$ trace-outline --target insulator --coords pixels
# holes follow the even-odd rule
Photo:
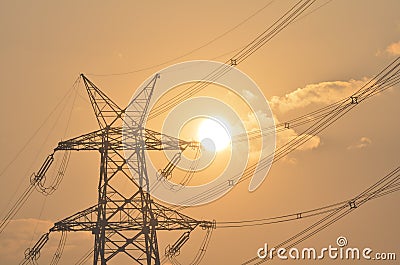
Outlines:
[[[190,232],[185,232],[172,246],[169,251],[172,255],[175,255],[180,252],[180,248],[188,241],[190,236]]]
[[[37,178],[41,179],[46,173],[49,168],[53,162],[54,160],[54,154],[52,154],[48,156],[45,161],[36,175],[36,179]]]
[[[172,159],[165,168],[166,169],[161,170],[161,177],[167,178],[171,175],[173,170],[175,169],[176,165],[180,162],[181,158],[181,152],[180,152],[176,154],[175,154]]]
[[[35,259],[35,260],[39,258],[40,256],[40,251],[47,242],[49,239],[49,233],[45,233],[47,234],[42,235],[35,245],[30,249],[28,248],[25,252],[25,260],[30,260]]]
[[[32,249],[32,251],[40,251],[41,248],[46,244],[49,239],[49,233],[45,233],[47,234],[42,235],[40,239],[38,241],[34,246]]]

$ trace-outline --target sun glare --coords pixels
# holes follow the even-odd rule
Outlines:
[[[228,147],[230,143],[231,139],[227,129],[222,123],[218,121],[213,119],[208,118],[200,123],[198,130],[198,138],[204,147],[210,151],[214,150],[220,151]]]

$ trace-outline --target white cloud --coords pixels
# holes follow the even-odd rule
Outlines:
[[[390,53],[388,54],[396,55],[400,55],[400,41],[393,43],[389,45],[386,49],[386,52]]]
[[[343,98],[350,96],[359,88],[365,83],[365,79],[363,80],[338,81],[324,82],[314,84],[309,84],[303,88],[299,88],[281,97],[277,96],[272,97],[270,101],[271,108],[275,111],[283,113],[292,110],[300,108],[306,107],[314,103],[327,105],[335,102]]]
[[[294,129],[290,128],[276,134],[276,147],[278,148],[286,144],[290,141],[299,136],[299,135]],[[299,146],[297,150],[301,151],[305,151],[315,149],[321,144],[321,140],[319,136],[314,136],[305,143]],[[243,121],[246,127],[249,132],[256,131],[260,129],[255,115],[250,113],[249,112],[247,119]],[[271,124],[269,121],[270,118],[265,115],[260,114],[261,119],[260,122],[262,124]],[[256,142],[250,142],[251,148],[253,151],[258,150],[259,146]],[[277,117],[274,115],[275,125],[280,123]],[[258,151],[255,152],[258,153]],[[293,161],[290,162],[293,163]],[[307,135],[310,136],[312,135]]]
[[[242,95],[246,100],[250,102],[254,100],[256,97],[251,91],[244,89],[242,91]]]
[[[275,113],[274,118],[276,124],[280,123],[276,115],[277,114],[282,114],[288,111],[304,108],[313,104],[328,105],[350,96],[366,83],[367,78],[360,80],[338,81],[330,81],[306,85],[305,87],[294,90],[283,96],[273,96],[269,102],[272,109]],[[280,132],[276,136],[276,146],[279,147],[298,137],[299,133],[290,128]],[[316,135],[304,135],[305,138],[311,137],[308,141],[298,147],[297,150],[302,151],[312,150],[318,148],[321,144],[321,138]],[[247,114],[247,119],[243,121],[248,131],[256,131],[260,128],[254,114]],[[267,122],[270,118],[259,113],[262,120],[260,120],[261,125],[269,123]],[[249,100],[252,98],[252,94],[242,90],[244,97]],[[368,144],[367,140],[363,139],[362,145]],[[293,159],[290,163],[295,163]]]
[[[47,233],[54,224],[53,222],[46,220],[41,220],[30,218],[26,219],[20,219],[12,220],[1,235],[0,242],[0,264],[19,264],[24,258],[24,253],[26,249],[32,247],[39,239],[43,234]],[[80,253],[87,250],[86,244],[89,248],[92,243],[92,237],[91,233],[73,233],[67,240],[63,255],[63,260],[77,260],[80,256],[76,257],[76,253]],[[60,236],[58,232],[50,233],[50,239],[42,249],[40,259],[38,260],[39,264],[48,264],[55,252],[59,242]]]
[[[32,246],[35,240],[39,239],[40,235],[42,231],[47,231],[52,226],[51,222],[43,220],[31,219],[19,219],[15,220],[12,220],[4,231],[1,236],[0,245],[0,264],[16,264],[22,260],[24,256],[24,252],[27,248]],[[33,231],[37,230],[38,234],[34,235]]]
[[[276,142],[277,147],[283,146],[285,144],[299,136],[299,135],[294,129],[290,128],[281,132],[276,135],[276,139],[277,143]],[[321,141],[320,137],[315,135],[313,137],[303,144],[298,147],[297,150],[304,151],[315,149],[320,145]],[[280,123],[276,117],[275,116],[275,120],[276,124]],[[308,137],[312,135],[310,135],[306,135],[303,137]]]
[[[283,96],[275,96],[271,98],[270,103],[272,109],[275,113],[284,113],[288,111],[300,109],[315,104],[328,105],[350,96],[361,87],[366,82],[366,77],[362,80],[338,81],[330,81],[314,84],[310,84],[302,88],[299,88]],[[294,129],[289,128],[277,134],[277,147],[282,146],[300,135]],[[321,145],[321,138],[315,135],[305,143],[299,146],[296,150],[304,151],[316,149]],[[369,144],[368,139],[361,138],[363,142],[356,144],[362,146]],[[280,123],[277,117],[273,116],[276,124]],[[312,135],[305,135],[306,138]]]
[[[346,148],[349,150],[357,149],[361,149],[366,147],[372,143],[372,140],[367,137],[361,137],[356,143],[352,144]]]

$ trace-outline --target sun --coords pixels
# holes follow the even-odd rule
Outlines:
[[[202,121],[198,127],[198,138],[201,143],[207,150],[211,151],[215,150],[216,151],[221,151],[229,146],[231,141],[231,138],[228,130],[222,122],[216,119],[211,118],[207,118]]]

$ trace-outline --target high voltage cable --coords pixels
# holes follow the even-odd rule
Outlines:
[[[287,130],[287,129],[297,127],[311,122],[323,117],[329,113],[331,108],[335,108],[342,103],[348,100],[346,97],[343,101],[330,105],[328,109],[320,109],[317,114],[311,113],[306,116],[302,118],[298,118],[281,123],[280,123],[275,126],[271,126],[266,128],[262,128],[261,130],[256,130],[241,134],[233,136],[232,142],[238,142],[250,140],[262,137],[262,136],[270,134],[274,132],[274,130],[278,133]],[[391,80],[385,86],[380,88],[379,91],[376,91],[370,94],[366,97],[361,99],[364,100],[376,94],[376,93],[380,93],[394,85],[398,84],[400,80],[400,76],[398,72],[397,72],[395,77]]]
[[[381,192],[386,190],[400,179],[400,167],[398,167],[389,173],[376,183],[360,194],[353,199],[354,204],[347,206],[340,207],[340,208],[321,219],[295,235],[275,246],[275,249],[282,248],[288,249],[299,244],[309,238],[323,230],[336,222],[353,211],[369,201],[376,198],[383,196]],[[270,258],[260,259],[259,257],[255,257],[241,264],[243,265],[250,264],[254,262],[254,264],[260,264],[270,260]]]
[[[308,140],[313,136],[309,133],[313,133],[323,130],[325,125],[325,128],[335,121],[335,120],[330,121],[325,119],[325,116],[320,122],[313,125],[297,137],[283,146],[279,148],[275,154],[275,158],[274,162],[284,157],[288,153],[292,151],[301,144],[305,143]],[[392,72],[399,66],[399,57],[392,63],[388,66],[392,66],[391,70],[387,67],[376,76],[377,81],[368,87],[365,86],[371,83],[373,79],[363,86],[364,89],[361,89],[356,92],[355,95],[360,94],[364,95],[364,90],[369,90],[374,89],[372,95],[375,95],[377,91],[374,88],[374,84],[378,83],[382,83],[382,80],[386,82],[389,80],[387,79],[382,79],[382,77],[386,77],[388,73]],[[255,164],[245,171],[244,177],[238,182],[241,182],[248,178],[252,176],[252,172],[259,164]],[[348,112],[350,110],[346,110],[342,105],[340,108],[336,107],[334,112],[331,111],[333,119],[339,114],[344,111]],[[261,163],[264,162],[264,166],[271,162],[273,155],[270,155],[262,160]],[[346,105],[346,107],[351,109],[358,104],[350,104],[352,103]],[[365,98],[369,97],[367,94]],[[339,106],[344,104],[342,102]],[[349,99],[345,100],[349,102]],[[388,88],[384,86],[383,88]],[[385,70],[387,73],[384,73]],[[392,82],[389,83],[393,84]]]
[[[364,93],[360,95],[360,102],[365,99],[370,97],[382,91],[382,89],[380,88],[375,88],[372,92],[368,94],[367,93],[365,97],[363,97],[363,95]],[[258,48],[252,51],[249,51],[248,55],[244,55],[243,60],[245,59],[257,50],[260,48]],[[398,83],[398,79],[395,83],[392,79],[392,81],[395,85],[396,84]],[[343,104],[339,104],[340,107]],[[338,109],[341,110],[339,107]],[[312,4],[311,2],[310,6]],[[323,116],[322,113],[321,115]],[[312,2],[314,2],[313,0]],[[334,108],[336,109],[338,108]],[[319,115],[318,117],[320,117]],[[296,17],[297,19],[297,16]]]
[[[346,209],[349,207],[342,207],[336,211],[318,221],[302,231],[294,236],[276,246],[276,248],[282,247],[291,242],[302,236],[304,237],[291,244],[285,247],[289,248],[294,246],[319,232],[351,212],[356,208],[360,206],[370,200],[376,197],[372,194],[365,199],[358,203],[357,207],[350,207],[350,209]],[[391,177],[396,174],[396,178],[398,181],[399,175],[398,174],[399,168],[397,168],[382,179],[384,179],[387,177]],[[254,261],[259,260],[257,264],[261,264],[267,260],[260,260],[257,257],[242,263],[244,264],[248,264]],[[364,196],[365,192],[356,197],[360,198]],[[375,192],[379,194],[379,189]],[[385,189],[384,185],[381,189]],[[345,209],[344,213],[341,212]]]
[[[6,171],[16,160],[19,156],[26,148],[29,144],[48,121],[52,115],[53,115],[63,102],[76,88],[80,81],[80,76],[78,76],[78,77],[74,82],[70,89],[68,89],[68,90],[56,104],[54,107],[43,121],[39,126],[34,132],[32,135],[17,152],[17,153],[10,161],[0,172],[0,176],[2,176]]]
[[[17,199],[11,207],[6,213],[0,222],[0,235],[1,235],[12,219],[19,211],[26,202],[32,193],[35,188],[46,196],[51,195],[58,187],[64,175],[69,159],[69,151],[64,156],[63,160],[57,173],[54,179],[48,188],[44,186],[46,179],[44,174],[41,179],[36,179],[37,176],[34,173],[31,177],[31,181],[29,185]],[[61,105],[62,102],[69,96],[71,92],[75,90],[79,83],[80,78],[78,77],[75,81],[70,89],[66,93],[34,133],[17,153],[17,154],[3,170],[2,172],[3,174],[6,170],[17,158],[47,122],[49,119]],[[67,104],[64,104],[59,114],[56,118],[56,120],[47,136],[45,138],[46,140],[49,136],[50,132],[54,129],[64,110]],[[64,135],[67,131],[72,113],[73,105],[72,106],[69,115],[66,127],[64,133]],[[76,96],[73,99],[73,104],[74,104]],[[2,213],[2,216],[5,211],[5,209]],[[11,204],[11,198],[9,204]]]
[[[195,52],[202,49],[227,35],[241,26],[257,15],[265,9],[272,4],[273,0],[269,1],[269,2],[246,18],[228,30],[224,32],[216,37],[208,41],[202,45],[187,52],[179,56],[157,64],[126,72],[117,73],[105,74],[89,74],[87,75],[96,76],[104,76],[102,77],[111,76],[115,76],[131,74],[141,72],[147,70],[153,69],[160,66],[170,63],[183,58],[194,53]]]
[[[284,131],[289,128],[300,126],[313,121],[324,116],[328,113],[333,109],[349,100],[349,96],[341,100],[319,109],[293,119],[280,123],[276,125],[245,133],[233,136],[233,140],[238,142],[247,140],[249,135],[251,139],[260,137],[263,135],[271,133],[274,129],[278,132]],[[376,85],[375,83],[374,87],[381,84],[379,83],[385,82],[385,86],[379,87],[379,91],[376,91],[373,93],[362,99],[363,100],[375,95],[375,93],[379,93],[399,83],[400,77],[399,73],[400,69],[399,69],[391,75],[389,78],[377,80]],[[357,96],[357,94],[380,75],[390,67],[398,63],[399,58],[397,58],[376,76],[367,83],[363,85],[360,89],[354,92],[352,96]]]
[[[263,46],[284,29],[292,23],[317,0],[300,0],[283,15],[270,26],[265,31],[259,35],[251,42],[238,52],[232,58],[203,78],[203,80],[207,80],[214,82],[231,70],[231,66],[235,66],[245,60]],[[148,121],[158,116],[172,108],[200,91],[210,84],[199,81],[190,86],[186,89],[181,94],[174,98],[153,108],[148,117]]]
[[[274,36],[284,29],[315,2],[315,0],[311,1],[312,0],[303,1],[299,1],[287,12],[271,26],[248,45],[235,55],[238,64],[241,62],[260,48]],[[216,73],[210,73],[212,79],[216,80],[230,70],[230,66],[226,65]],[[24,193],[20,198],[18,202],[20,206],[17,206],[16,213],[24,203],[31,193],[32,186],[30,186]],[[205,87],[204,84],[200,83],[200,90]],[[193,90],[186,95],[192,96]],[[11,219],[5,218],[9,220]]]
[[[271,224],[280,223],[297,220],[302,220],[302,219],[316,216],[332,212],[341,209],[345,206],[349,207],[348,206],[352,203],[356,203],[362,199],[369,197],[372,199],[375,199],[392,193],[400,190],[399,174],[398,171],[394,179],[394,182],[387,186],[383,189],[378,191],[371,191],[365,192],[360,196],[358,196],[352,199],[340,202],[310,210],[297,212],[295,213],[284,215],[267,218],[253,219],[249,220],[227,221],[217,221],[217,229],[226,228],[238,228],[245,227],[262,226]],[[374,188],[370,187],[371,190]]]
[[[400,82],[399,74],[400,66],[400,57],[399,57],[386,67],[377,75],[363,86],[349,98],[341,102],[337,105],[324,116],[296,137],[276,150],[275,155],[271,154],[264,158],[258,163],[253,164],[246,169],[237,183],[240,183],[253,176],[254,170],[257,169],[257,172],[262,170],[270,164],[278,161],[297,148],[311,139],[315,134],[319,133],[328,127],[363,101],[379,93]],[[209,197],[220,193],[230,188],[226,183],[222,183],[212,188],[180,203],[187,204],[200,203]],[[183,209],[188,206],[180,206],[176,209]],[[356,104],[351,101],[357,100]],[[240,177],[237,174],[236,177]]]
[[[87,75],[93,76],[104,77],[118,76],[132,74],[152,69],[171,63],[179,59],[181,59],[198,51],[227,35],[231,32],[235,30],[260,13],[266,8],[272,4],[273,0],[262,7],[240,22],[233,27],[214,38],[202,45],[187,52],[172,59],[166,60],[166,61],[149,66],[140,68],[133,70],[125,72],[104,74],[88,73]],[[303,19],[322,8],[334,0],[329,0],[325,2],[294,20],[293,23],[295,23]],[[210,59],[215,60],[243,49],[243,48],[247,46],[243,46],[216,56]]]

